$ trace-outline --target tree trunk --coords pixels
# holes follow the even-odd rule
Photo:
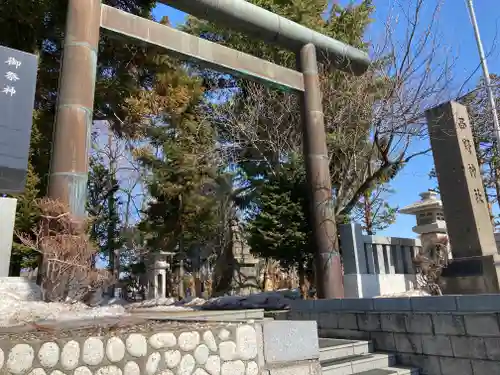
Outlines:
[[[265,259],[264,267],[264,271],[261,288],[262,291],[266,291],[267,280],[268,276],[268,259]]]
[[[109,183],[108,190],[109,188],[108,201],[108,218],[109,220],[107,230],[107,243],[109,262],[109,269],[112,275],[113,282],[109,291],[112,297],[114,297],[116,284],[118,283],[119,278],[120,262],[119,255],[120,249],[115,248],[116,223],[112,218],[116,210],[115,201],[115,194],[112,192],[114,188],[113,184],[115,176],[116,167],[113,152],[113,147],[112,132],[109,128],[108,137],[109,159]]]
[[[370,199],[370,194],[368,191],[364,193],[364,214],[365,230],[368,235],[373,235],[373,228],[372,213],[372,209]]]
[[[298,266],[299,286],[300,291],[301,295],[304,300],[308,299],[309,291],[307,290],[306,273],[305,266],[303,261],[301,261]]]
[[[184,282],[184,252],[183,229],[183,225],[181,221],[181,223],[179,241],[179,251],[181,258],[179,262],[179,276],[178,295],[181,300],[185,297]],[[179,198],[179,207],[180,207],[179,211],[182,216],[183,208],[183,199],[182,195],[179,195],[178,200]]]

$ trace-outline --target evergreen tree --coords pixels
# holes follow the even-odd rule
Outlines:
[[[87,211],[92,220],[90,235],[91,239],[98,245],[100,255],[108,259],[108,267],[113,270],[115,259],[115,252],[121,250],[123,244],[123,240],[121,234],[121,222],[118,211],[121,202],[118,196],[119,185],[116,178],[106,165],[102,158],[97,155],[92,155],[90,159],[89,168],[89,177],[87,187]]]
[[[204,120],[200,107],[203,91],[200,80],[190,77],[182,67],[164,56],[159,56],[157,74],[149,103],[154,103],[155,122],[147,128],[147,136],[151,147],[136,151],[140,164],[149,171],[148,190],[151,197],[143,219],[139,225],[140,230],[144,233],[148,248],[152,251],[162,250],[177,251],[187,254],[206,240],[213,227],[214,199],[208,188],[212,183],[214,175],[212,156],[214,141],[211,125]]]
[[[36,202],[39,192],[37,188],[39,180],[30,161],[28,167],[26,181],[25,190],[22,194],[14,196],[17,200],[16,216],[15,221],[15,230],[11,255],[9,276],[19,276],[22,269],[27,268],[35,269],[37,265],[39,254],[32,249],[22,244],[17,237],[16,233],[31,233],[39,218],[39,209]]]
[[[310,269],[313,254],[313,250],[309,244],[312,229],[308,221],[309,203],[307,196],[307,189],[304,170],[301,159],[293,157],[290,161],[284,164],[277,175],[271,177],[262,187],[256,200],[256,204],[258,208],[247,224],[248,243],[251,247],[252,253],[259,257],[278,261],[283,268],[296,268],[303,275],[306,269]]]

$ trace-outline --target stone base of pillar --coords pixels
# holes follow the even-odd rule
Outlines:
[[[500,254],[489,255],[463,258],[455,258],[446,269],[443,270],[442,276],[444,283],[443,294],[477,294],[500,293]]]

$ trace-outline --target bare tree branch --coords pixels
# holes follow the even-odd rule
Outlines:
[[[37,203],[42,213],[40,223],[29,233],[15,233],[24,245],[40,253],[42,261],[38,271],[41,275],[41,286],[44,300],[49,302],[64,301],[69,298],[73,300],[84,300],[88,294],[97,288],[105,286],[109,280],[108,271],[95,269],[92,265],[92,259],[96,252],[86,232],[88,223],[75,220],[68,212],[67,208],[58,202],[48,199],[41,199]]]

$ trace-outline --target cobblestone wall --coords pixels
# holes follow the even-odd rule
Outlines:
[[[134,325],[109,325],[100,329],[98,321],[91,322],[93,327],[79,328],[68,329],[68,322],[63,329],[59,323],[53,322],[48,325],[38,325],[37,329],[24,331],[9,328],[9,332],[0,330],[0,373],[18,375],[260,375],[279,375],[285,371],[287,375],[320,375],[317,327],[315,322],[298,322],[269,321],[230,323],[174,322],[149,321]]]
[[[452,296],[430,297],[362,299],[325,300],[311,301],[296,301],[290,312],[278,314],[275,318],[295,320],[315,320],[318,324],[320,337],[331,337],[373,340],[376,351],[397,352],[400,364],[422,368],[422,374],[437,375],[473,375],[500,374],[500,295],[477,295],[475,296]]]
[[[257,332],[254,326],[249,323],[225,328],[182,331],[165,330],[157,332],[143,333],[138,332],[117,336],[69,337],[65,339],[41,340],[29,340],[15,343],[9,340],[0,341],[0,370],[16,375],[28,374],[33,375],[60,375],[64,374],[83,375],[137,375],[141,374],[152,375],[156,374],[169,375],[177,374],[182,375],[256,375],[260,372],[257,357],[259,346]]]

